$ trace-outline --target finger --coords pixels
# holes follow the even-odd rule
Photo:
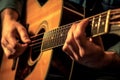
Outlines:
[[[18,43],[16,47],[16,53],[18,53],[14,55],[19,56],[26,50],[26,49],[28,46],[28,44],[22,44]]]
[[[18,25],[17,30],[23,43],[30,43],[30,39],[28,35],[27,30],[23,27],[25,26],[20,25],[22,24],[16,23]]]
[[[23,44],[17,43],[15,49],[14,54],[11,54],[7,57],[10,59],[15,58],[21,55],[22,53],[23,55],[23,53],[27,47],[27,44]]]
[[[16,46],[12,47],[14,46],[5,39],[2,39],[1,41],[3,50],[5,54],[8,58],[13,58],[18,56],[21,55],[26,48],[27,46],[27,44],[22,44],[18,43],[18,42],[14,44]],[[11,40],[10,38],[9,42]]]
[[[67,34],[67,36],[64,44],[62,49],[64,50],[62,51],[67,51],[65,50],[69,47],[66,45],[70,45],[72,41],[73,37],[72,34],[73,36],[72,31],[74,28],[76,24],[73,24]]]
[[[79,23],[78,24],[76,30],[79,30],[77,31],[80,35],[81,34],[85,33],[87,25],[88,25],[89,19],[84,19]]]
[[[8,37],[7,41],[8,39],[8,44],[9,44],[11,48],[15,49],[17,43],[19,43],[19,40],[16,39],[15,35],[11,34],[9,35],[8,35],[7,39]]]
[[[68,32],[68,33],[65,43],[63,47],[63,51],[65,51],[69,54],[70,54],[70,57],[71,55],[74,59],[78,59],[76,55],[77,55],[79,50],[77,49],[79,49],[75,42],[73,35],[74,30],[76,26],[76,24],[73,24]],[[69,52],[70,52],[71,53],[69,53]]]
[[[66,43],[65,43],[63,47],[62,48],[65,53],[72,59],[74,59],[74,57],[71,51]]]
[[[12,55],[14,52],[15,47],[18,42],[18,40],[16,40],[15,35],[9,34],[8,33],[7,38],[2,38],[2,43],[3,47],[8,49],[11,53]]]
[[[85,44],[87,39],[86,35],[85,30],[88,24],[89,19],[88,21],[88,19],[84,19],[79,23],[78,24],[76,28],[74,33],[73,33],[75,40],[79,47],[80,44],[80,46],[84,46],[84,44]]]
[[[9,57],[9,56],[14,54],[15,53],[15,49],[14,49],[10,47],[8,46],[10,45],[2,45],[3,50],[6,56]]]
[[[5,55],[7,58],[11,55],[11,51],[4,47],[3,46],[3,51]]]
[[[6,46],[8,43],[8,41],[3,37],[1,40],[1,44],[3,47],[7,47]]]

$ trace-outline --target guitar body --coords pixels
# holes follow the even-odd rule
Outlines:
[[[2,63],[0,69],[0,79],[3,80],[46,80],[44,79],[49,80],[47,79],[54,80],[52,79],[59,80],[66,80],[70,79],[71,74],[72,70],[73,62],[66,54],[61,51],[61,48],[55,49],[50,49],[45,51],[41,51],[42,45],[43,44],[41,42],[37,53],[36,50],[31,47],[29,47],[16,61],[16,65],[14,70],[12,70],[12,65],[13,67],[14,60],[10,60],[5,57],[5,55],[3,55]],[[34,40],[38,39],[33,37],[36,36],[45,32],[47,32],[56,28],[64,23],[65,25],[64,21],[61,20],[63,16],[63,15],[67,17],[68,14],[66,15],[63,14],[64,9],[63,8],[63,0],[43,0],[45,1],[44,4],[39,4],[41,3],[40,1],[42,0],[27,0],[26,9],[25,22],[22,23],[26,25],[26,23],[29,27],[28,28],[28,32],[32,38],[30,38]],[[78,17],[75,19],[79,18],[80,20],[81,16],[77,14]],[[44,36],[42,35],[43,36],[39,37],[40,39]],[[68,12],[74,13],[72,12],[68,10]]]
[[[39,33],[42,29],[46,32],[56,28],[59,26],[60,19],[61,15],[60,15],[62,11],[62,0],[57,0],[59,1],[53,0],[49,0],[45,2],[43,6],[41,5],[40,4],[37,0],[28,0],[27,5],[26,20],[27,22],[25,23],[29,24],[29,33],[31,33],[35,35]],[[44,80],[46,76],[50,63],[52,55],[52,50],[47,50],[49,51],[42,52],[35,58],[39,57],[37,58],[39,58],[36,65],[35,66],[35,67],[31,74],[27,77],[26,76],[26,80]],[[56,2],[55,4],[51,4],[55,2]],[[38,59],[34,59],[36,60]]]

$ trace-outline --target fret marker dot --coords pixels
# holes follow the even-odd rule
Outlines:
[[[102,25],[104,25],[104,21],[103,20]]]
[[[98,24],[95,24],[95,26],[96,28]]]
[[[60,36],[63,36],[63,34],[60,34]]]
[[[53,39],[53,37],[50,38]]]

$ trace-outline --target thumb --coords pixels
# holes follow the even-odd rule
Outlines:
[[[19,23],[17,23],[18,27],[17,25],[17,30],[21,40],[22,40],[23,43],[30,43],[31,40],[30,39],[28,35],[27,31],[24,26],[23,26]]]

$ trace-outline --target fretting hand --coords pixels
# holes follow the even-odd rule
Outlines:
[[[79,63],[89,67],[101,67],[106,65],[109,64],[110,60],[112,57],[113,56],[110,56],[114,54],[111,52],[105,52],[103,48],[103,45],[101,43],[101,39],[100,37],[96,37],[92,38],[93,37],[87,37],[86,34],[85,30],[87,25],[88,25],[89,21],[89,19],[85,19],[83,20],[79,23],[77,23],[73,24],[68,33],[68,34],[67,38],[63,47],[63,51],[64,51],[73,59],[79,62]]]

